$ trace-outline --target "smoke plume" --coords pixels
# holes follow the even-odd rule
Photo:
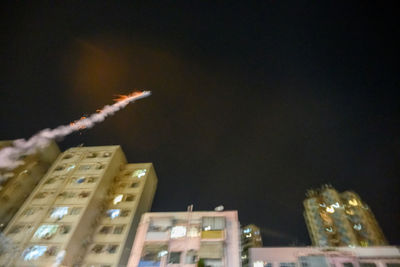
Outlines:
[[[11,146],[4,148],[0,151],[0,169],[11,170],[24,163],[20,158],[23,155],[29,155],[34,153],[39,149],[43,148],[49,145],[50,141],[55,139],[59,140],[68,135],[81,129],[93,127],[96,123],[103,121],[107,117],[113,114],[126,106],[130,103],[146,97],[150,95],[151,91],[144,91],[142,92],[135,92],[129,95],[120,95],[118,99],[114,99],[118,101],[112,105],[107,105],[97,112],[87,117],[83,117],[79,120],[69,124],[70,125],[62,125],[52,129],[46,129],[42,130],[27,140],[25,139],[21,139],[15,140]],[[0,183],[8,178],[4,175],[0,175]]]

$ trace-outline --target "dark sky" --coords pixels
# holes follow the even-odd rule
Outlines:
[[[10,1],[1,8],[1,72],[0,139],[28,138],[39,130],[67,123],[110,103],[114,95],[138,89],[151,90],[154,95],[129,106],[94,128],[68,137],[59,143],[62,149],[78,145],[121,145],[130,162],[153,162],[160,180],[152,211],[182,211],[191,203],[195,210],[210,210],[219,205],[224,205],[226,209],[238,209],[241,224],[254,223],[263,227],[264,245],[310,244],[302,213],[302,203],[307,189],[330,183],[340,191],[354,190],[370,205],[391,244],[400,244],[400,178],[400,106],[398,50],[399,20],[394,6],[342,1],[293,2],[283,1],[260,1],[256,4],[191,1],[142,1],[138,2],[88,1]]]

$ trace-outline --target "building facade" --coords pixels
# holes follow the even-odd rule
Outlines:
[[[240,231],[237,211],[203,212],[194,212],[189,210],[188,212],[175,212],[147,213],[142,216],[137,232],[129,261],[127,266],[132,267],[195,267],[202,262],[203,266],[216,267],[240,267]]]
[[[60,152],[59,148],[55,142],[51,142],[48,146],[31,155],[25,155],[21,157],[23,164],[12,170],[0,169],[0,232],[2,232],[27,198],[43,177],[49,168],[56,159]],[[0,141],[0,150],[9,146],[12,145],[12,141]]]
[[[152,163],[136,164],[127,164],[124,154],[119,146],[101,146],[99,147],[78,147],[69,149],[62,153],[4,231],[10,245],[8,250],[0,256],[0,266],[57,266],[61,264],[65,266],[117,267],[126,265],[130,252],[140,215],[150,209],[157,183],[157,179]]]
[[[242,267],[247,267],[249,262],[249,249],[251,248],[262,247],[262,239],[260,229],[256,225],[252,224],[242,227],[241,232],[241,251]]]
[[[314,246],[380,246],[388,244],[372,212],[366,203],[363,202],[357,194],[351,191],[340,193],[330,186],[323,186],[320,190],[308,190],[307,197],[304,201],[304,215],[311,241]]]
[[[250,248],[250,266],[253,267],[400,267],[400,252],[398,248],[394,247],[359,247],[355,248],[345,247],[332,247],[328,248],[314,247],[273,247],[269,248]]]

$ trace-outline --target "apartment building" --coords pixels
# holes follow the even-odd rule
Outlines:
[[[354,248],[348,247],[331,247],[327,248],[317,247],[278,247],[250,248],[250,266],[253,267],[335,267],[400,267],[400,253],[399,248],[387,246],[382,247],[358,247]]]
[[[175,212],[145,213],[142,217],[137,232],[129,261],[127,266],[132,267],[172,267],[176,266],[185,267],[195,267],[197,264],[212,267],[237,267],[241,266],[240,259],[240,229],[237,211],[204,211],[194,212],[190,210],[187,212]]]
[[[60,152],[59,148],[55,142],[51,142],[49,145],[39,150],[35,153],[30,155],[24,155],[19,159],[24,163],[12,170],[0,169],[0,232],[2,232],[14,216],[24,202],[46,173],[49,168],[56,159]],[[13,141],[0,141],[0,150],[11,146]]]
[[[79,147],[71,148],[61,154],[7,227],[4,232],[11,244],[9,249],[0,256],[0,266],[74,266],[109,267],[126,266],[137,225],[142,214],[150,209],[157,183],[156,173],[151,163],[135,164],[127,164],[124,153],[119,146],[99,146],[97,147]]]
[[[241,252],[242,266],[244,267],[248,267],[249,257],[249,249],[251,248],[258,247],[262,247],[262,239],[260,229],[259,227],[253,224],[243,226],[241,230]]]
[[[362,201],[360,197],[355,192],[349,191],[340,193],[331,186],[326,185],[321,188],[316,190],[308,190],[307,197],[303,202],[304,206],[304,215],[311,241],[314,246],[382,246],[388,244],[384,235],[368,205]]]

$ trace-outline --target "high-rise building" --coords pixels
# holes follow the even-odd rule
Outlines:
[[[347,191],[339,194],[332,186],[326,185],[317,190],[308,190],[307,197],[304,201],[304,216],[313,246],[378,246],[387,245],[387,242],[370,208],[363,202],[357,194],[351,191]]]
[[[242,227],[241,232],[241,249],[242,249],[241,253],[242,265],[243,267],[247,267],[248,266],[249,258],[249,248],[262,247],[262,239],[260,229],[256,225],[252,224]]]
[[[39,150],[35,154],[27,155],[23,155],[19,160],[24,162],[20,165],[12,170],[0,169],[0,232],[4,229],[33,190],[45,174],[60,152],[59,148],[55,142],[51,142],[48,146]],[[12,145],[12,141],[0,141],[0,150]]]
[[[383,246],[381,247],[358,247],[354,248],[348,247],[331,247],[327,248],[317,247],[285,247],[251,248],[249,250],[251,267],[324,267],[400,267],[400,253],[399,249],[393,246]]]
[[[194,212],[189,209],[188,212],[175,212],[145,213],[142,217],[137,232],[132,250],[130,259],[127,266],[130,267],[153,267],[180,266],[193,267],[197,266],[220,267],[240,267],[240,251],[239,246],[240,240],[240,232],[237,211],[211,211]]]
[[[57,266],[61,264],[65,266],[115,267],[126,266],[129,256],[135,233],[141,214],[149,210],[155,193],[157,182],[156,173],[151,163],[135,164],[127,164],[124,154],[119,146],[101,146],[97,147],[78,147],[69,149],[60,155],[42,180],[8,225],[4,232],[8,239],[7,246],[0,257],[0,266]]]

